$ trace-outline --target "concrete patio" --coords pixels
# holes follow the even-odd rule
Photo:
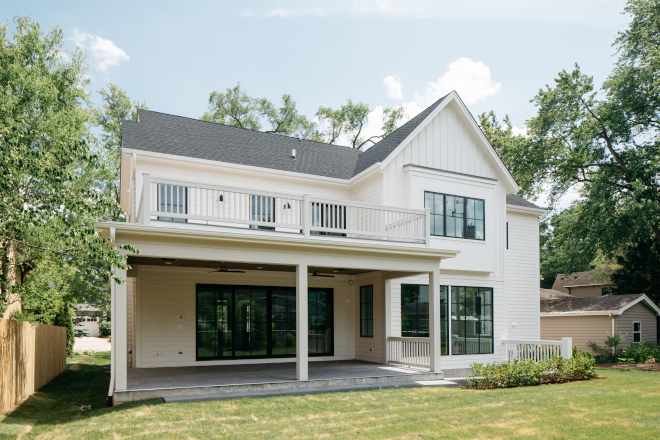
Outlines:
[[[384,388],[417,387],[427,383],[432,386],[435,381],[442,381],[444,373],[431,373],[425,369],[383,365],[354,360],[346,361],[309,362],[309,379],[305,381],[296,380],[296,362],[260,364],[249,364],[210,366],[149,368],[128,368],[128,390],[115,392],[115,403],[161,397],[169,401],[196,400],[248,397],[264,397],[268,395],[297,394],[307,394],[313,392],[326,392]]]

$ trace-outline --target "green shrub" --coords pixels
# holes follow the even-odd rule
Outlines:
[[[58,326],[65,327],[67,332],[67,355],[71,355],[73,348],[75,337],[73,322],[73,311],[68,303],[62,303],[58,309],[53,321],[53,325]]]
[[[635,363],[660,362],[660,348],[657,344],[642,342],[644,343],[632,344],[628,346],[619,354],[618,359],[619,362]]]
[[[532,360],[515,361],[511,363],[501,364],[472,364],[472,372],[466,380],[466,388],[483,389],[502,388],[537,385],[551,383],[559,383],[589,379],[597,376],[594,369],[595,361],[590,354],[573,347],[573,358],[567,359],[556,356],[538,363]]]
[[[104,322],[99,323],[99,332],[101,336],[110,336],[111,334],[111,322],[106,321]]]

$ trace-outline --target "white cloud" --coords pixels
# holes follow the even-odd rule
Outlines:
[[[528,131],[527,126],[524,126],[520,128],[512,125],[512,134],[518,136],[516,135],[521,135],[525,137],[529,136],[528,135]]]
[[[87,49],[96,62],[96,67],[102,71],[106,72],[110,66],[118,65],[123,61],[129,61],[130,58],[125,51],[118,47],[110,40],[89,34],[81,32],[74,27],[74,33],[73,40],[77,46],[83,49]]]
[[[485,65],[482,61],[476,62],[466,57],[462,57],[457,60],[450,63],[447,70],[437,81],[429,83],[426,90],[422,93],[415,96],[415,102],[425,107],[455,89],[466,104],[473,104],[495,95],[502,85],[493,81],[491,77],[490,68]]]
[[[397,76],[388,76],[383,79],[383,83],[387,86],[387,94],[390,98],[397,99],[403,99],[402,90],[402,83]]]
[[[277,0],[268,3],[267,7],[255,11],[255,16],[284,18],[308,16],[325,17],[336,16],[340,17],[383,16],[401,18],[470,18],[504,20],[587,23],[611,23],[620,19],[621,4],[620,0],[552,0],[540,1],[518,0],[473,0],[469,2],[452,0]]]

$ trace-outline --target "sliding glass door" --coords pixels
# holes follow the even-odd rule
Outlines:
[[[296,355],[296,300],[294,288],[280,287],[211,285],[197,285],[197,313],[196,322],[197,360],[208,360],[249,358],[290,357]],[[334,355],[333,289],[310,288],[308,296],[309,318],[308,342],[310,355]]]

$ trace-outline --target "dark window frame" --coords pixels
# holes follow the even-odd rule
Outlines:
[[[435,196],[442,196],[442,214],[435,214],[431,211],[431,217],[440,215],[443,220],[443,229],[442,234],[432,233],[432,236],[455,238],[478,241],[486,241],[486,217],[485,210],[486,204],[484,199],[470,197],[451,194],[440,193],[424,190],[424,197],[425,209],[426,207],[426,194],[431,194]],[[463,198],[463,220],[462,237],[447,236],[447,222],[446,207],[447,197]],[[467,224],[468,220],[467,215],[467,201],[469,200],[479,201],[483,202],[483,238],[471,238],[467,236]]]
[[[441,293],[440,304],[441,320],[440,324],[441,350],[441,355],[449,355],[450,353],[449,349],[450,341],[450,329],[449,298],[451,285],[440,285]],[[425,287],[429,288],[429,284],[422,284],[406,283],[401,285],[401,292],[403,293],[403,287]],[[403,319],[403,295],[401,295],[401,315]],[[445,288],[445,294],[444,305],[442,299],[442,288]],[[418,337],[420,336],[408,335],[404,335],[402,327],[402,337]],[[417,310],[416,314],[419,315],[419,301],[417,301]],[[443,333],[442,329],[443,327],[443,322],[446,327],[446,331]],[[445,349],[443,353],[442,346],[443,342],[445,345]],[[442,319],[443,311],[445,319]],[[430,335],[430,324],[429,326],[429,337]],[[418,292],[418,298],[419,296],[419,290]]]
[[[491,315],[491,320],[479,320],[479,323],[490,321],[492,329],[491,348],[490,352],[486,352],[472,353],[455,353],[453,347],[453,338],[454,322],[452,312],[454,310],[450,310],[450,315],[451,324],[450,328],[452,333],[451,338],[452,349],[451,354],[459,356],[462,355],[481,355],[494,354],[494,341],[495,337],[494,332],[495,324],[494,301],[495,303],[494,288],[490,287],[476,286],[461,286],[451,285],[449,293],[450,297],[450,302],[453,309],[455,303],[453,300],[453,288],[478,289],[490,289],[491,299],[490,307]],[[467,323],[467,318],[462,320],[456,320],[457,323]],[[481,337],[479,337],[479,347],[481,350]],[[488,304],[484,305],[488,307]],[[467,337],[463,338],[467,340]]]
[[[210,361],[244,359],[265,359],[288,358],[296,357],[296,354],[286,354],[272,355],[272,293],[276,290],[295,290],[295,287],[287,286],[258,286],[252,285],[218,284],[200,283],[196,284],[195,305],[195,357],[196,361]],[[261,289],[266,290],[267,299],[266,316],[266,327],[267,355],[245,356],[236,356],[236,338],[237,324],[233,318],[231,319],[232,331],[232,356],[199,357],[199,345],[200,341],[198,328],[199,318],[199,297],[200,289],[211,288],[216,289],[216,296],[222,288],[227,288],[234,289],[232,294],[230,315],[235,317],[236,311],[235,309],[236,295],[235,289]],[[310,287],[308,290],[308,302],[309,300],[309,294],[314,291],[322,291],[329,295],[328,307],[329,311],[329,318],[331,322],[330,329],[330,351],[323,353],[310,353],[308,349],[308,357],[334,356],[335,331],[334,326],[334,288],[314,288]],[[308,329],[309,327],[309,313],[308,309]],[[222,349],[217,351],[221,353]]]
[[[373,309],[374,305],[373,296],[373,284],[371,285],[360,286],[360,337],[370,338],[374,338],[374,318]],[[370,303],[363,299],[363,290],[367,288],[371,288],[371,298],[370,302],[371,308],[370,307],[371,312],[370,317],[364,317],[365,315],[363,312],[363,307]],[[370,335],[367,328],[367,335],[363,331],[364,329],[363,322],[371,323],[370,330]]]

